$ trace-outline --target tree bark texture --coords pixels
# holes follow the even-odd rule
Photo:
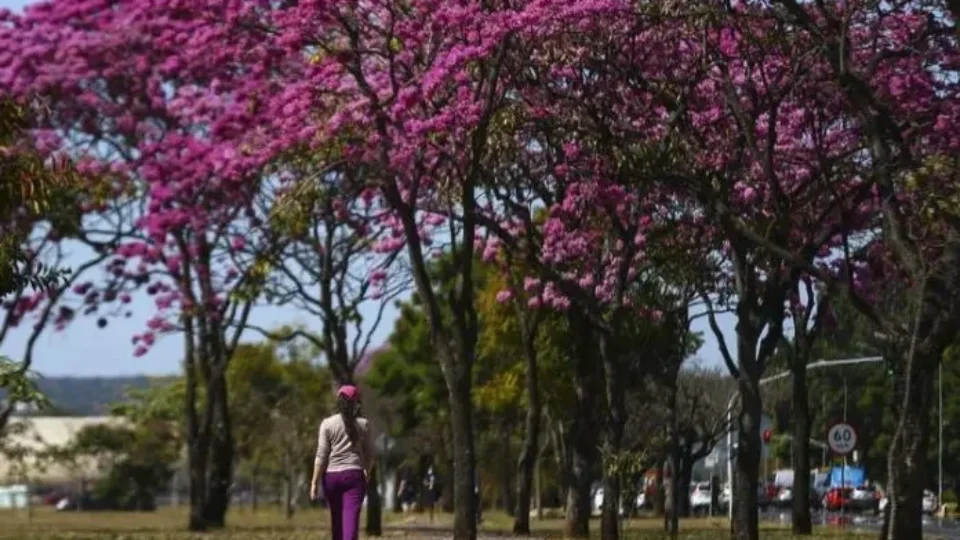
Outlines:
[[[809,471],[811,470],[809,444],[811,432],[811,417],[808,400],[806,357],[795,360],[793,372],[792,421],[793,427],[792,454],[794,471],[792,513],[792,531],[794,535],[801,535],[808,536],[812,534],[812,524],[810,506],[810,492]]]
[[[622,447],[624,427],[626,422],[624,376],[621,366],[622,359],[614,336],[600,336],[600,349],[603,366],[607,416],[605,428],[604,451],[610,457],[619,457]],[[619,540],[620,522],[619,515],[621,495],[621,472],[604,466],[603,475],[604,496],[601,520],[601,539],[606,540]]]
[[[211,380],[207,385],[207,399],[213,402],[213,419],[211,427],[210,447],[210,457],[204,515],[208,528],[224,528],[226,523],[226,516],[230,500],[230,491],[233,481],[234,447],[225,368],[212,369]]]
[[[367,506],[365,532],[367,536],[382,536],[382,519],[383,495],[380,491],[380,483],[379,479],[383,472],[379,470],[379,467],[374,467],[369,478],[367,480]]]
[[[454,538],[458,540],[474,540],[477,534],[476,511],[478,502],[475,491],[475,445],[473,429],[471,379],[469,369],[450,366],[456,372],[448,384],[450,396],[454,464],[453,468],[454,522]]]
[[[516,501],[514,516],[513,533],[518,536],[530,536],[530,511],[531,491],[538,461],[541,411],[538,372],[537,352],[535,346],[535,329],[522,322],[524,328],[521,328],[526,365],[525,370],[525,383],[528,402],[528,407],[526,412],[524,440],[517,468],[518,475]]]
[[[737,438],[735,484],[732,496],[734,507],[734,533],[736,540],[759,540],[758,491],[761,454],[761,443],[759,429],[762,413],[762,406],[759,390],[758,377],[748,377],[744,372],[738,381],[741,404],[741,408],[737,420]]]
[[[566,517],[564,531],[567,538],[589,538],[589,523],[592,503],[591,490],[594,476],[591,467],[596,462],[597,446],[597,431],[594,423],[596,400],[598,394],[597,375],[594,344],[595,340],[584,316],[574,308],[568,311],[571,332],[576,336],[574,351],[575,375],[574,384],[576,399],[569,435],[570,439],[569,447],[571,454],[570,482],[568,487]]]

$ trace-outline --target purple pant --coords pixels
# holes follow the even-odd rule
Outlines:
[[[366,482],[363,471],[358,469],[324,473],[322,481],[324,493],[331,513],[332,540],[359,540],[359,524],[362,505],[366,493]]]

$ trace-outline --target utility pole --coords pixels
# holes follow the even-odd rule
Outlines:
[[[733,518],[733,507],[735,498],[733,456],[733,407],[740,393],[735,390],[727,405],[727,440],[728,476],[731,488],[730,500],[728,506],[728,519],[732,526]],[[821,359],[806,366],[807,372],[819,369],[880,362],[885,358],[881,356],[864,357],[830,360]],[[791,372],[788,370],[762,379],[758,382],[761,387],[778,380],[786,378],[791,376]],[[846,386],[844,378],[844,417],[846,417]],[[796,479],[796,471],[794,473]]]
[[[844,495],[846,492],[846,480],[845,476],[847,471],[848,463],[846,453],[843,457],[841,475],[840,510],[840,526],[841,528],[845,527],[844,517],[845,511],[845,499]],[[843,392],[843,422],[847,424],[847,415],[848,407],[847,380],[845,374],[842,374]]]
[[[942,507],[943,503],[943,461],[944,439],[943,380],[943,363],[942,359],[939,365],[938,380],[938,466],[938,483],[937,504]]]
[[[826,393],[821,393],[821,417],[825,420],[826,416]],[[827,445],[824,445],[822,449],[822,459],[821,466],[826,468],[827,460],[827,452],[828,450]]]

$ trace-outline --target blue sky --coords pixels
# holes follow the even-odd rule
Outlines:
[[[179,370],[182,346],[178,336],[169,336],[159,341],[147,355],[138,358],[133,356],[132,336],[145,330],[146,321],[156,312],[149,298],[139,297],[133,302],[131,310],[133,314],[130,318],[112,318],[106,329],[98,329],[94,318],[80,318],[63,332],[46,332],[40,339],[34,352],[34,369],[46,376],[67,375],[100,376],[174,373]],[[302,324],[317,330],[318,321],[310,320],[309,316],[289,307],[268,306],[257,309],[252,316],[252,322],[260,327],[272,328],[287,324]],[[705,342],[698,355],[707,365],[722,365],[716,339],[708,327],[704,317],[694,323],[694,329],[703,333]],[[11,332],[0,346],[0,352],[16,359],[21,358],[28,335],[28,329]],[[381,325],[374,334],[374,345],[382,342],[389,334],[397,311],[390,308]],[[734,318],[728,315],[720,315],[720,324],[731,349],[735,349]],[[0,0],[0,6],[17,10],[30,3],[26,0]],[[361,311],[366,319],[372,318],[375,313],[372,305]],[[245,340],[257,340],[257,334],[248,331]]]
[[[19,9],[28,4],[33,2],[25,0],[0,0],[0,7],[4,7],[15,10]]]

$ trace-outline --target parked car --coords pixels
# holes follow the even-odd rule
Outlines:
[[[593,494],[592,515],[597,516],[602,515],[602,508],[604,497],[604,491],[602,487],[596,487]],[[637,509],[641,509],[646,508],[648,504],[652,505],[652,501],[648,503],[646,494],[642,492],[637,495],[635,502]],[[628,504],[626,501],[621,501],[620,515],[625,515],[627,510]]]
[[[642,491],[637,495],[636,502],[636,509],[644,509],[648,508],[648,499],[646,494]],[[650,505],[652,507],[652,501]]]
[[[711,488],[709,482],[701,482],[691,486],[690,495],[690,509],[693,514],[703,514],[708,513],[711,505]]]
[[[793,491],[791,487],[782,487],[773,502],[774,505],[779,508],[784,508],[788,507],[792,505],[793,497]]]
[[[863,486],[853,489],[850,499],[851,509],[857,511],[864,511],[871,512],[875,514],[879,514],[879,503],[882,498],[882,494],[875,486],[870,485]]]
[[[858,488],[833,488],[829,490],[823,500],[823,507],[830,511],[837,511],[842,508],[854,512],[868,512],[876,514],[880,512],[880,503],[883,495],[874,486],[862,486]]]
[[[932,515],[937,511],[939,507],[938,500],[937,496],[933,492],[929,490],[924,490],[922,502],[922,510],[924,514]]]
[[[794,495],[792,487],[782,487],[779,492],[773,503],[777,508],[788,508],[792,506]],[[820,508],[823,498],[812,486],[809,493],[810,507],[814,509]]]
[[[68,497],[68,493],[57,491],[52,492],[48,493],[41,496],[41,501],[43,505],[54,506],[58,503],[64,498]]]

